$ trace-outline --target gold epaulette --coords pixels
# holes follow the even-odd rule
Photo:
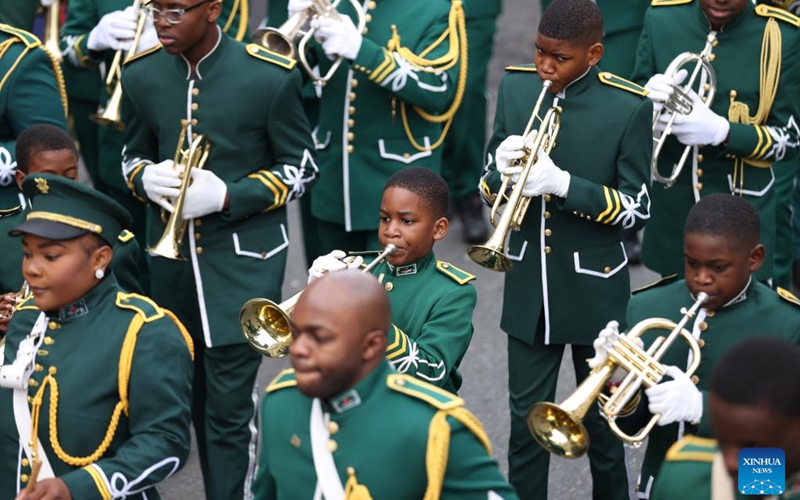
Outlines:
[[[387,376],[387,386],[393,390],[424,401],[439,410],[449,410],[464,405],[464,400],[457,396],[434,385],[408,375],[402,374],[392,374]]]
[[[28,48],[33,48],[42,44],[36,36],[29,32],[24,30],[19,29],[9,25],[0,23],[0,31],[16,37],[20,39]]]
[[[135,237],[134,233],[126,229],[124,229],[118,236],[118,240],[123,243],[126,243]]]
[[[123,66],[127,65],[135,61],[143,58],[160,50],[163,46],[160,43],[155,46],[147,50],[143,51],[128,58],[123,61]]]
[[[269,50],[255,43],[251,43],[246,46],[246,50],[248,54],[258,59],[260,59],[290,70],[296,65],[296,61],[293,59]]]
[[[147,323],[164,317],[165,313],[158,305],[149,298],[135,293],[130,293],[118,292],[115,303],[119,308],[132,310],[138,313],[142,316],[144,322]]]
[[[649,93],[645,88],[635,83],[615,75],[609,72],[600,72],[598,75],[599,80],[603,83],[610,86],[616,87],[641,96],[645,96]]]
[[[535,64],[528,64],[524,65],[513,65],[503,68],[507,71],[528,72],[537,72],[537,68],[536,68]]]
[[[295,378],[295,369],[285,369],[279,373],[268,386],[266,390],[267,393],[271,393],[284,388],[289,387],[293,387],[297,385],[297,382]]]
[[[673,444],[667,452],[666,457],[666,461],[684,461],[707,462],[713,462],[715,454],[718,450],[717,441],[713,439],[706,438],[702,438],[692,435],[687,435],[682,439]]]
[[[665,6],[682,5],[691,3],[694,0],[652,0],[651,6],[658,7]]]
[[[785,300],[797,306],[800,306],[800,300],[789,291],[780,287],[777,287],[776,290],[779,296]]]
[[[436,266],[438,271],[452,279],[460,285],[464,285],[477,277],[447,262],[437,260]]]
[[[632,291],[632,294],[634,294],[653,288],[671,283],[680,278],[677,274],[673,274],[665,277],[657,281],[647,285],[643,286]]]
[[[758,5],[755,10],[758,15],[765,17],[772,17],[790,24],[796,27],[800,27],[800,18],[790,12],[783,9],[762,4]]]

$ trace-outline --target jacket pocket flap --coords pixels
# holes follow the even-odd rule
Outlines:
[[[584,274],[604,278],[609,278],[624,268],[628,261],[622,242],[618,242],[607,245],[585,249],[574,252],[574,262],[575,272],[579,274]]]
[[[409,165],[421,159],[432,155],[430,140],[429,136],[425,136],[423,140],[423,144],[427,150],[421,151],[416,150],[407,140],[399,141],[387,141],[383,139],[378,140],[379,153],[382,158],[396,161]],[[409,150],[417,152],[411,154]]]
[[[257,231],[249,231],[240,233],[234,232],[232,235],[235,253],[240,256],[265,260],[270,258],[287,248],[289,244],[287,231],[284,224],[279,224],[281,225],[268,228],[261,228]]]

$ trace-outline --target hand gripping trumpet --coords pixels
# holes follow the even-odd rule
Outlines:
[[[469,257],[478,264],[492,270],[503,272],[510,270],[513,265],[505,250],[505,242],[510,231],[520,229],[531,198],[523,196],[522,192],[526,181],[538,157],[538,153],[540,149],[548,153],[553,149],[560,126],[562,108],[555,106],[548,109],[541,121],[534,143],[530,148],[525,147],[525,155],[514,163],[518,166],[523,164],[523,169],[506,200],[506,193],[511,177],[505,175],[490,213],[490,220],[495,229],[485,245],[471,245],[467,251]],[[533,127],[535,119],[539,118],[539,112],[544,97],[553,82],[545,80],[530,118],[523,133],[523,137],[527,138]],[[498,210],[505,201],[506,205],[498,219]]]
[[[292,342],[292,335],[289,318],[304,290],[302,290],[279,304],[264,298],[255,298],[248,301],[242,306],[239,315],[239,322],[241,330],[248,344],[259,353],[265,356],[275,358],[285,357]],[[369,273],[387,257],[396,251],[396,245],[389,243],[384,249],[371,263],[362,269],[362,273]]]
[[[654,112],[653,125],[653,153],[651,167],[651,174],[653,179],[670,187],[674,184],[683,168],[693,147],[686,146],[679,160],[673,167],[671,174],[667,177],[662,176],[658,169],[658,159],[667,137],[671,134],[674,121],[678,114],[688,115],[692,110],[693,104],[689,92],[703,69],[709,78],[706,84],[707,93],[703,98],[707,105],[711,106],[716,90],[717,83],[716,74],[711,64],[713,59],[712,48],[717,45],[716,31],[712,31],[708,34],[704,50],[699,54],[685,52],[678,55],[667,68],[664,74],[671,78],[686,64],[697,62],[687,82],[681,87],[675,86],[672,94],[659,112]],[[669,119],[660,135],[657,134],[657,126],[665,113],[670,113]]]
[[[626,334],[619,335],[608,347],[608,358],[605,364],[594,368],[589,375],[565,401],[558,405],[548,402],[540,402],[533,405],[527,415],[527,423],[530,431],[539,444],[553,454],[570,459],[577,458],[585,454],[589,447],[589,437],[582,421],[596,399],[601,398],[601,414],[607,421],[613,433],[632,448],[638,448],[658,421],[660,415],[654,415],[645,427],[633,436],[626,434],[616,425],[615,421],[627,404],[632,401],[642,386],[649,388],[659,383],[666,372],[666,367],[659,362],[677,338],[681,337],[688,344],[692,354],[692,362],[685,372],[690,377],[700,364],[700,347],[691,333],[683,327],[708,299],[707,294],[701,292],[689,310],[682,309],[683,318],[677,324],[665,318],[652,318],[639,322]],[[651,329],[670,330],[668,337],[659,336],[645,352],[632,341]],[[618,366],[628,370],[628,374],[609,398],[600,394]]]
[[[315,72],[305,55],[308,42],[312,39],[315,29],[311,26],[314,20],[326,17],[334,19],[341,18],[336,8],[345,0],[314,0],[313,4],[309,9],[295,13],[282,25],[278,28],[265,27],[258,30],[251,36],[254,42],[274,52],[293,59],[299,59],[300,64],[316,86],[321,87],[327,83],[343,61],[342,57],[337,58],[325,75],[321,76]],[[361,3],[356,0],[347,0],[354,10],[357,18],[356,26],[360,34],[366,26],[366,17]]]

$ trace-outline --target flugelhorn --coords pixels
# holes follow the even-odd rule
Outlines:
[[[106,76],[105,84],[110,96],[105,106],[98,109],[98,113],[90,115],[91,120],[101,125],[120,131],[125,130],[125,125],[122,120],[122,101],[123,93],[121,79],[122,66],[126,60],[136,54],[138,47],[147,19],[147,12],[141,8],[141,0],[135,0],[133,4],[134,11],[138,12],[137,26],[132,44],[126,54],[122,49],[116,52]]]
[[[555,106],[548,109],[544,117],[540,119],[541,123],[533,144],[529,149],[526,145],[525,155],[520,159],[515,161],[515,164],[524,166],[507,199],[506,206],[498,218],[498,210],[505,200],[508,184],[511,180],[511,176],[504,176],[502,183],[490,212],[490,221],[495,228],[486,244],[470,246],[467,251],[470,258],[480,265],[496,271],[503,272],[510,270],[513,264],[507,255],[505,243],[509,232],[520,228],[529,205],[531,198],[522,195],[522,191],[533,166],[537,161],[539,149],[549,153],[555,145],[556,137],[560,128],[561,107]],[[553,83],[546,79],[529,120],[523,133],[523,137],[527,138],[532,129],[536,118],[539,118],[539,112],[544,97]]]
[[[305,71],[315,84],[320,87],[325,85],[336,71],[342,62],[342,57],[337,58],[325,75],[321,76],[315,72],[305,55],[307,44],[312,38],[315,30],[312,26],[312,21],[326,17],[334,19],[341,19],[337,8],[343,0],[314,0],[312,6],[306,10],[295,13],[282,25],[278,28],[267,27],[257,30],[252,37],[253,42],[281,55],[298,60]],[[366,17],[362,5],[356,0],[347,0],[355,11],[357,18],[357,27],[359,33],[363,32],[366,22]]]
[[[186,192],[191,182],[192,169],[202,169],[209,155],[210,144],[203,135],[197,135],[191,142],[188,150],[184,150],[183,146],[187,136],[189,121],[184,119],[180,121],[182,126],[174,159],[174,168],[181,172],[182,180],[178,195],[173,202],[173,210],[166,223],[166,227],[162,236],[154,246],[147,249],[148,253],[152,256],[162,257],[174,260],[187,260],[181,253],[180,248],[187,229],[188,221],[182,215]]]
[[[686,146],[679,160],[673,167],[671,174],[665,177],[660,174],[658,167],[658,160],[666,139],[671,133],[674,121],[678,114],[688,115],[692,111],[693,103],[689,93],[702,70],[706,73],[708,80],[705,84],[704,89],[707,93],[702,98],[710,108],[715,95],[717,83],[716,74],[711,64],[713,58],[712,49],[717,45],[716,31],[712,31],[707,35],[706,44],[700,54],[685,52],[680,54],[670,63],[665,72],[665,76],[672,78],[684,65],[696,62],[695,66],[688,80],[682,87],[676,85],[672,94],[664,103],[660,111],[654,111],[653,124],[653,153],[651,167],[652,179],[669,187],[675,183],[683,168],[692,150],[692,146]],[[658,133],[659,123],[666,112],[671,114],[662,132]]]
[[[239,314],[239,322],[241,330],[248,344],[259,353],[265,356],[275,358],[283,357],[287,354],[292,341],[292,333],[289,324],[289,318],[305,288],[279,304],[264,298],[257,298],[247,301],[242,307]],[[387,257],[396,251],[396,246],[392,244],[387,244],[383,251],[368,265],[362,269],[362,273],[369,273]]]
[[[700,348],[695,338],[684,327],[708,299],[708,295],[701,291],[690,309],[681,308],[683,317],[677,324],[665,318],[652,318],[639,322],[625,334],[621,334],[607,345],[608,359],[604,365],[596,367],[568,398],[559,405],[548,402],[540,402],[533,405],[527,415],[527,423],[530,431],[538,443],[550,452],[565,458],[578,458],[589,450],[589,437],[582,421],[596,399],[601,398],[601,413],[614,433],[629,447],[638,448],[658,421],[660,415],[653,415],[648,424],[632,437],[617,427],[615,421],[627,404],[631,402],[643,385],[647,388],[654,386],[660,382],[667,368],[659,361],[679,336],[688,344],[692,354],[692,362],[685,372],[690,377],[700,364]],[[670,330],[668,337],[659,336],[645,352],[633,340],[641,337],[643,333],[651,329]],[[609,398],[600,394],[618,366],[629,372]]]
[[[8,317],[12,317],[14,315],[17,306],[29,298],[33,295],[29,285],[26,279],[23,283],[14,300],[14,306],[12,307]],[[0,365],[2,365],[4,360],[4,352],[6,340],[5,335],[0,341]],[[0,318],[4,318],[4,316],[0,315]]]
[[[52,4],[47,7],[45,18],[46,18],[43,39],[44,43],[44,47],[53,57],[60,64],[63,60],[63,55],[60,48],[60,19],[61,13],[60,4],[60,0],[54,0]]]

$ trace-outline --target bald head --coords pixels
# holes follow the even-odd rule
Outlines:
[[[290,348],[290,358],[295,369],[299,391],[310,397],[329,398],[352,387],[383,361],[386,349],[386,335],[391,325],[391,314],[389,300],[385,292],[374,276],[356,271],[345,270],[327,275],[311,283],[300,297],[292,314],[293,342]]]

